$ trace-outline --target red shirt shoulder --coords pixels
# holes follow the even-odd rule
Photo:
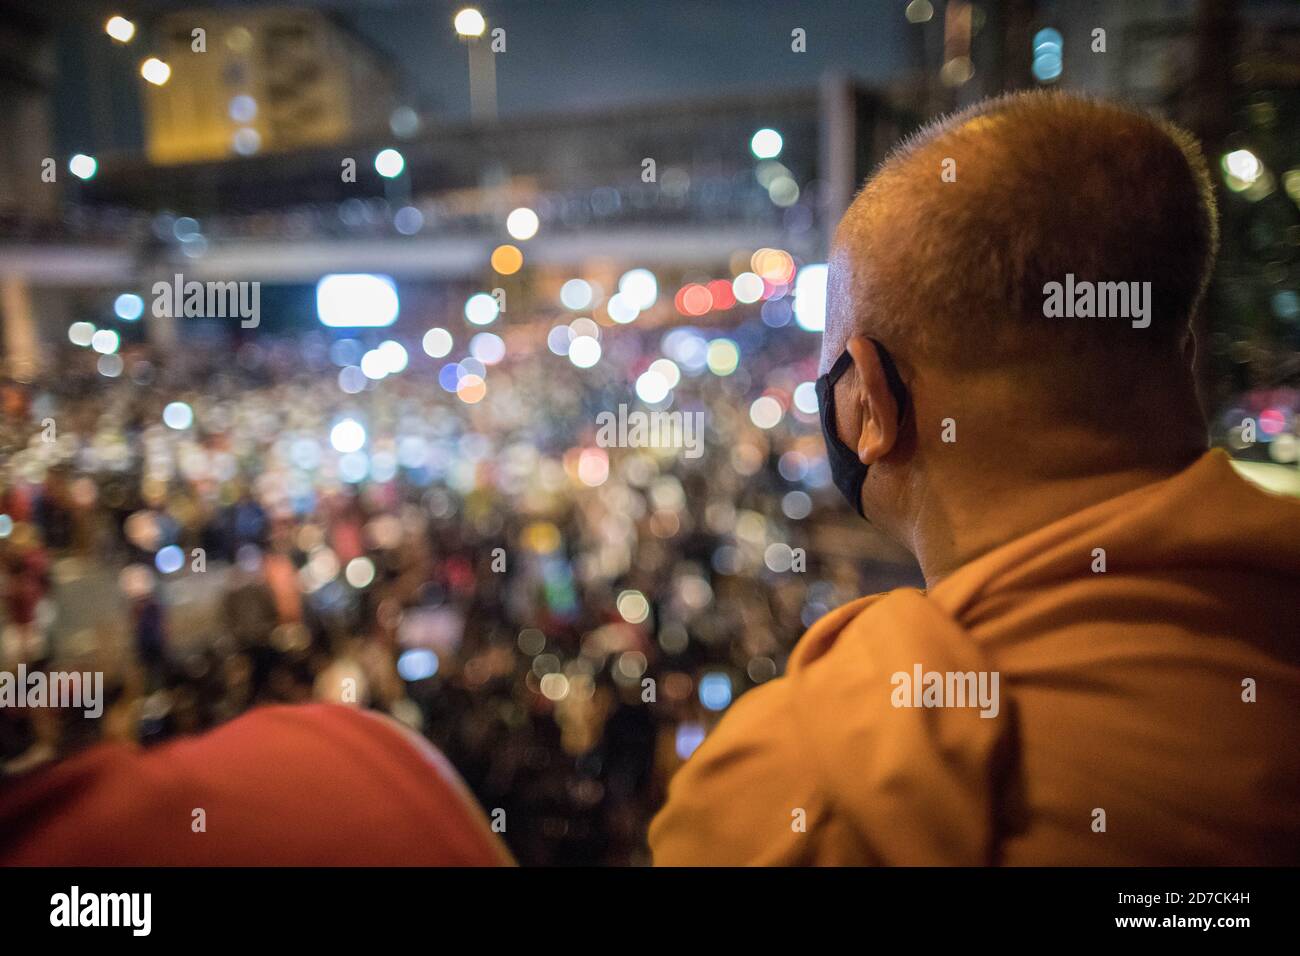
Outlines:
[[[0,865],[497,865],[512,861],[459,777],[437,750],[401,725],[377,714],[335,704],[260,707],[206,734],[147,750],[109,743],[3,786],[0,792]]]

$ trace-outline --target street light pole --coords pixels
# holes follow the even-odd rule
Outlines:
[[[495,122],[497,118],[497,101],[495,57],[490,48],[490,44],[485,38],[479,37],[468,40],[471,117],[476,122]]]
[[[480,11],[472,7],[463,9],[456,14],[453,23],[457,34],[467,43],[468,49],[470,99],[471,116],[474,122],[495,122],[497,115],[495,60],[489,40],[485,39],[487,24]]]

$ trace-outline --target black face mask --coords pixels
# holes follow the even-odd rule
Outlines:
[[[833,482],[857,513],[864,518],[861,491],[869,467],[861,461],[856,450],[843,443],[837,434],[833,388],[836,383],[852,364],[852,355],[846,350],[841,353],[827,373],[817,379],[815,389],[819,405],[819,413]],[[892,357],[883,345],[873,339],[889,387],[898,406],[898,418],[901,425],[907,401],[907,392]]]

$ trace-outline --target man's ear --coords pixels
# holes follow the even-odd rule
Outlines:
[[[866,337],[856,336],[849,339],[846,347],[853,361],[856,374],[855,389],[852,394],[862,425],[857,442],[857,453],[862,464],[870,465],[885,457],[893,448],[898,438],[899,407],[890,387],[878,352],[873,342]]]

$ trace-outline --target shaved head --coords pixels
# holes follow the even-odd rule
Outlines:
[[[852,334],[877,338],[907,366],[961,375],[991,370],[1015,374],[1023,391],[1072,389],[1080,407],[1112,402],[1123,383],[1164,363],[1182,362],[1191,320],[1205,289],[1218,241],[1213,191],[1202,154],[1191,136],[1162,120],[1113,104],[1060,94],[1035,92],[993,99],[926,127],[900,145],[873,175],[842,220],[833,245],[822,371],[829,367]],[[1148,320],[1045,313],[1046,288],[1067,282],[1078,284],[1146,283]]]
[[[1216,214],[1208,171],[1195,141],[1167,122],[1121,106],[1062,94],[1033,92],[993,99],[927,127],[901,144],[871,177],[839,224],[830,258],[820,398],[832,472],[859,512],[917,556],[929,584],[995,547],[1094,503],[1174,474],[1202,455],[1208,437],[1192,374],[1191,321],[1205,290],[1217,245]]]

